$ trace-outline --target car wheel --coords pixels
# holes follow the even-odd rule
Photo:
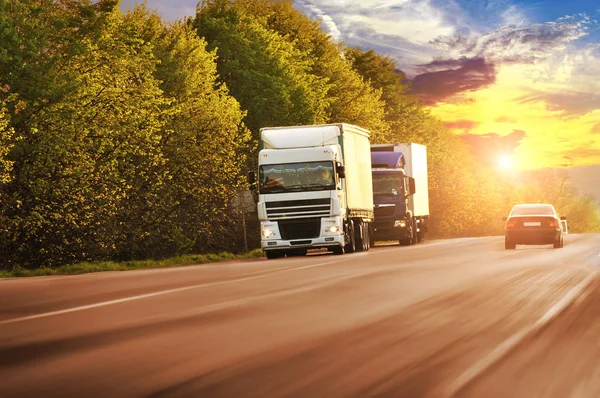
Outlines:
[[[553,246],[555,248],[561,248],[565,245],[564,244],[562,233],[560,237],[558,240],[554,241]]]
[[[505,239],[505,249],[513,250],[516,249],[516,244],[510,241],[506,238]]]

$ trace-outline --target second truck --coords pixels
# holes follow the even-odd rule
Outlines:
[[[407,144],[380,144],[371,146],[371,154],[375,218],[371,240],[371,246],[376,241],[396,241],[403,245],[415,244],[424,240],[424,235],[427,230],[429,218],[428,182],[427,173],[427,154],[425,145],[409,143]]]
[[[261,232],[261,246],[268,259],[306,254],[308,249],[326,248],[336,254],[349,253],[369,250],[373,218],[373,199],[369,131],[349,124],[322,125],[262,128],[257,177],[254,171],[249,173],[249,181],[252,188],[258,191],[257,209]]]

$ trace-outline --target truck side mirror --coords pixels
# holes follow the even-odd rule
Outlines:
[[[337,171],[339,178],[345,178],[345,167],[342,165],[338,165],[337,167]]]
[[[255,172],[253,171],[249,171],[247,174],[247,178],[250,188],[250,190],[252,190],[256,189],[256,184],[255,186],[256,180]]]
[[[408,189],[408,194],[411,195],[415,194],[416,192],[415,179],[411,177],[408,177]]]

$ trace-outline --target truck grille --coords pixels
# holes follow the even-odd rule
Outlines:
[[[331,202],[329,198],[323,198],[319,199],[294,200],[286,201],[267,202],[266,207],[267,215],[270,220],[275,220],[283,218],[309,218],[329,216],[331,213]]]
[[[395,211],[395,204],[391,206],[379,207],[375,207],[374,210],[374,214],[375,218],[380,217],[384,217],[393,216]]]
[[[321,218],[302,219],[284,220],[279,221],[279,230],[283,239],[286,240],[315,238],[320,235],[321,225]]]

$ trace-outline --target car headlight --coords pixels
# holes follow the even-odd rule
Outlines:
[[[406,227],[406,221],[404,220],[396,220],[394,224],[394,227],[398,227],[402,228]]]
[[[326,232],[330,232],[334,233],[339,231],[339,228],[336,226],[331,226],[326,228]]]
[[[275,232],[273,230],[267,229],[263,229],[262,232],[262,236],[267,239],[275,235]]]

